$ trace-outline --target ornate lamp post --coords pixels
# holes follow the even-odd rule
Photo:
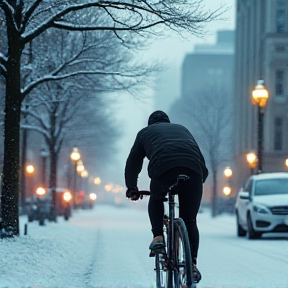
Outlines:
[[[74,205],[75,207],[76,195],[76,189],[77,173],[77,162],[80,160],[81,156],[78,150],[78,148],[74,147],[70,155],[70,159],[74,162],[74,167],[73,184],[73,197]]]
[[[250,152],[246,154],[246,160],[248,164],[248,165],[251,169],[251,175],[253,175],[253,171],[256,166],[257,162],[258,164],[258,159],[256,154],[254,152]]]
[[[252,104],[258,106],[258,143],[257,147],[258,165],[258,171],[256,172],[260,173],[262,172],[263,162],[262,154],[263,150],[263,123],[264,109],[266,106],[269,95],[269,94],[264,84],[264,80],[261,79],[257,81],[257,84],[254,89],[252,93]]]

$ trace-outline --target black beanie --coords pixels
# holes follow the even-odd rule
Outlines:
[[[154,112],[149,116],[148,122],[148,126],[149,125],[159,122],[163,122],[170,123],[170,121],[168,115],[164,112],[160,110],[158,110]]]

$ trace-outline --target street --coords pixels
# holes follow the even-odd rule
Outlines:
[[[39,226],[37,222],[28,223],[28,236],[21,236],[19,240],[11,241],[6,240],[0,243],[0,288],[7,288],[40,288],[109,288],[150,288],[155,287],[154,274],[154,258],[148,258],[149,251],[148,246],[152,239],[152,235],[146,209],[146,203],[134,203],[128,207],[120,207],[104,205],[95,205],[94,210],[77,210],[68,222],[61,219],[56,223],[49,223],[44,227]],[[212,219],[208,210],[199,214],[198,223],[201,238],[198,262],[198,266],[202,274],[202,281],[198,284],[197,288],[288,288],[288,235],[284,234],[252,241],[245,238],[236,238],[235,217],[231,215],[222,215]],[[27,222],[25,217],[21,217],[21,225]]]

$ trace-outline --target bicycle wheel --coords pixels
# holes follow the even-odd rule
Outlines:
[[[194,281],[193,283],[192,261],[190,248],[190,244],[186,227],[184,221],[180,218],[176,218],[174,222],[175,237],[174,240],[174,261],[176,267],[176,271],[174,271],[174,282],[175,288],[180,288],[184,287],[191,288],[197,287]]]

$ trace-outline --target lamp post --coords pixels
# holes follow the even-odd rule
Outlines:
[[[46,161],[49,154],[48,153],[44,147],[42,147],[40,153],[42,161],[42,180],[41,178],[42,185],[45,189],[46,186]]]
[[[251,169],[251,175],[253,175],[253,171],[256,166],[257,162],[258,164],[258,159],[256,154],[254,152],[250,152],[246,154],[246,160],[248,165]]]
[[[28,177],[27,182],[28,182],[27,184],[28,195],[24,195],[26,196],[30,196],[34,195],[33,190],[34,192],[34,186],[33,188],[34,184],[33,177],[35,170],[34,166],[31,164],[27,164],[25,168],[26,174]]]
[[[225,191],[223,190],[224,195],[229,196],[231,192],[231,185],[230,180],[232,176],[233,173],[231,168],[230,167],[226,167],[224,170],[224,175],[227,180],[227,185],[224,189],[226,190]],[[230,188],[229,192],[228,194],[228,189],[225,189],[226,188]]]
[[[70,159],[74,162],[73,184],[73,199],[74,205],[75,207],[76,196],[76,192],[77,170],[77,162],[80,160],[81,156],[78,150],[78,148],[74,147],[70,155]]]
[[[88,180],[89,172],[88,174],[87,170],[83,170],[81,173],[81,177],[83,178],[83,187],[84,195],[83,204],[82,204],[84,209],[86,209],[87,205],[88,201],[87,203],[88,193]]]
[[[288,170],[288,157],[285,161],[285,165],[287,170]]]
[[[269,95],[269,94],[264,84],[264,80],[261,79],[257,81],[257,84],[252,92],[252,104],[258,106],[258,143],[257,147],[258,165],[258,169],[257,173],[261,173],[262,172],[263,164],[263,159],[262,155],[263,149],[263,123],[264,109],[266,106]]]

